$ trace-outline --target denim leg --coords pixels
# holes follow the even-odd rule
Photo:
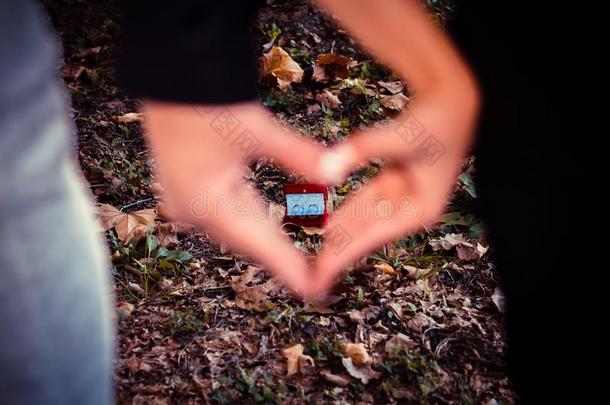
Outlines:
[[[0,2],[0,404],[110,404],[113,398],[112,375],[113,341],[114,337],[108,256],[93,214],[89,197],[69,151],[71,127],[66,115],[67,111],[63,89],[56,82],[56,54],[52,40],[33,4],[28,1],[14,1]]]

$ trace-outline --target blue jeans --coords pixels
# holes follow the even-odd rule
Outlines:
[[[72,126],[67,118],[64,92],[57,82],[57,55],[54,43],[35,5],[27,1],[10,1],[0,3],[0,404],[107,404],[113,402],[112,367],[114,331],[111,313],[112,307],[108,257],[85,185],[70,151]]]

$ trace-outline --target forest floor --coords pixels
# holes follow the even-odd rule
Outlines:
[[[118,332],[116,373],[118,403],[148,404],[185,403],[510,403],[515,400],[503,361],[505,349],[501,295],[482,226],[477,219],[472,160],[465,162],[447,213],[436,227],[386,245],[356,264],[324,303],[303,303],[269,279],[269,275],[246,257],[231,252],[202,233],[164,221],[158,212],[157,186],[150,157],[142,137],[137,101],[123,94],[115,85],[113,68],[116,42],[121,23],[117,1],[97,2],[47,1],[53,23],[63,41],[64,63],[61,70],[72,99],[72,117],[78,132],[78,158],[104,216],[113,211],[127,224],[141,224],[145,227],[110,228],[105,233],[112,258]],[[274,46],[282,48],[304,71],[303,83],[292,83],[284,92],[273,82],[259,83],[259,99],[284,123],[327,146],[340,141],[358,129],[391,119],[408,101],[409,93],[397,77],[380,65],[323,14],[303,0],[278,0],[263,8],[255,30],[257,51],[262,56]],[[271,208],[282,206],[282,184],[299,180],[264,158],[249,165],[248,178],[269,199]],[[335,205],[383,169],[380,161],[352,174],[345,183],[330,189]],[[288,225],[284,228],[302,251],[315,252],[324,238],[320,230]],[[333,54],[330,65],[321,65],[318,55]],[[449,10],[435,9],[440,24]],[[329,79],[318,79],[323,71]]]

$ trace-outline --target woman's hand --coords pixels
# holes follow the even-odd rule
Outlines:
[[[232,248],[243,252],[267,267],[293,290],[302,295],[308,293],[303,289],[309,285],[310,271],[304,257],[282,233],[274,218],[270,217],[263,198],[243,180],[245,162],[264,155],[273,158],[284,167],[308,176],[314,181],[320,181],[319,168],[319,158],[322,152],[321,146],[301,136],[291,133],[275,124],[264,108],[254,103],[248,103],[223,107],[211,107],[148,101],[144,105],[146,135],[151,146],[159,177],[165,193],[165,202],[169,213],[176,219],[203,226],[213,237],[226,243]]]

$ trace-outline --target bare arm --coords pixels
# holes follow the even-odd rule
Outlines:
[[[358,194],[353,196],[335,212],[328,226],[330,234],[348,234],[352,240],[346,247],[323,248],[319,257],[314,284],[312,291],[320,293],[329,289],[338,273],[348,264],[382,244],[435,223],[444,210],[462,160],[470,145],[477,118],[479,99],[476,83],[466,64],[453,44],[431,20],[422,6],[414,0],[317,0],[317,2],[336,16],[343,25],[381,60],[406,79],[415,96],[405,111],[391,124],[385,127],[356,133],[346,142],[342,143],[326,154],[322,161],[329,180],[339,181],[360,164],[373,157],[380,157],[392,164]],[[390,204],[391,212],[380,216],[370,201],[383,201]]]

